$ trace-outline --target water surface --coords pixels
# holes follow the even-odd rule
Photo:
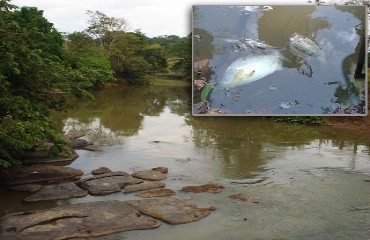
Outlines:
[[[281,115],[288,114],[303,115],[364,114],[365,110],[361,107],[365,101],[365,79],[354,80],[354,73],[359,54],[360,44],[366,44],[359,39],[364,35],[365,17],[365,7],[361,6],[273,6],[273,10],[263,10],[261,6],[194,6],[193,13],[193,33],[198,37],[193,40],[194,47],[193,52],[194,62],[198,59],[209,59],[210,70],[208,74],[200,73],[194,73],[194,79],[205,79],[216,84],[208,99],[210,108],[219,109],[223,112],[235,115]],[[222,86],[226,69],[232,62],[240,58],[250,58],[254,56],[271,54],[277,52],[283,56],[283,69],[277,71],[254,82],[230,88]],[[304,57],[294,55],[289,46],[289,40],[294,32],[316,41],[322,49],[323,55],[316,57],[312,56]],[[264,41],[277,49],[273,50],[255,49],[238,50],[235,46],[235,42],[242,39],[251,39]],[[312,69],[312,76],[303,75],[297,69],[306,68],[305,65]],[[196,93],[194,99],[195,104],[200,101]]]
[[[190,113],[191,98],[189,88],[179,87],[150,86],[124,89],[109,89],[96,93],[96,102],[81,101],[76,103],[74,108],[66,113],[54,115],[60,130],[66,131],[73,128],[86,130],[88,134],[85,138],[104,148],[104,152],[77,151],[80,157],[69,166],[84,170],[84,177],[90,176],[89,171],[102,166],[131,173],[135,171],[161,166],[169,168],[168,177],[165,181],[166,185],[177,192],[177,197],[189,199],[203,206],[214,206],[217,210],[207,217],[197,222],[180,225],[170,225],[163,223],[160,228],[152,230],[126,232],[99,238],[108,240],[123,239],[221,239],[368,239],[370,225],[369,204],[370,189],[369,182],[363,181],[370,178],[370,138],[335,130],[329,127],[313,127],[275,123],[268,119],[235,117],[224,118],[206,117],[192,117]],[[124,200],[137,198],[131,194],[116,193],[106,196],[89,196],[82,198],[63,201],[54,201],[39,203],[22,203],[25,194],[6,192],[3,188],[0,207],[1,215],[12,212],[49,208],[61,205],[103,200]],[[179,191],[183,186],[208,183],[215,182],[225,185],[225,190],[217,194],[206,193],[188,194]],[[242,202],[230,199],[229,195],[241,193],[248,197],[248,201]]]

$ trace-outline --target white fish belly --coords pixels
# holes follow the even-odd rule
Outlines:
[[[233,87],[242,85],[250,83],[256,81],[265,77],[269,75],[278,70],[282,69],[282,61],[278,55],[262,55],[264,56],[246,57],[240,58],[231,63],[227,69],[226,69],[222,83],[223,87]]]

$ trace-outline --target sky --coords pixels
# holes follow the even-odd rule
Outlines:
[[[272,0],[268,1],[254,0],[245,0],[243,1],[227,0],[220,1],[214,0],[117,0],[26,0],[12,0],[11,3],[19,7],[26,6],[32,6],[44,11],[44,16],[51,22],[58,31],[63,32],[71,33],[75,31],[84,31],[88,26],[87,21],[89,18],[85,11],[89,10],[102,12],[110,17],[123,18],[128,21],[131,27],[131,32],[139,28],[146,36],[151,37],[167,35],[177,35],[181,37],[187,36],[191,31],[191,17],[192,5],[216,4],[220,5],[223,4],[227,5],[238,4],[278,4],[282,3],[286,4],[291,3],[297,4],[308,3],[308,0]]]

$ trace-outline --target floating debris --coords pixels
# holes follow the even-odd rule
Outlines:
[[[269,87],[269,90],[272,91],[276,91],[277,89],[277,87],[276,86],[273,86]]]
[[[296,106],[300,104],[297,100],[292,101],[294,102],[281,102],[280,104],[280,108],[284,109],[288,109],[292,107]]]
[[[206,81],[204,80],[194,80],[193,83],[195,87],[199,90],[203,88],[206,84]]]
[[[193,38],[199,40],[197,41],[201,41],[201,36],[199,35],[193,35]]]
[[[313,71],[311,66],[312,65],[308,64],[305,60],[299,68],[297,68],[298,72],[306,76],[311,77],[312,77],[313,73]]]

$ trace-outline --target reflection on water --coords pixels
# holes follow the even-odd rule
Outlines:
[[[188,88],[150,86],[137,88],[109,89],[96,93],[97,102],[77,102],[75,108],[63,114],[56,114],[54,118],[59,124],[60,130],[74,128],[87,130],[88,134],[85,138],[103,146],[105,152],[93,152],[78,150],[80,157],[69,166],[82,169],[87,177],[90,171],[102,166],[131,173],[135,170],[141,170],[159,166],[164,166],[169,168],[166,186],[177,191],[177,197],[188,198],[202,205],[214,205],[217,210],[208,217],[196,223],[174,226],[163,223],[160,228],[150,231],[133,231],[100,238],[105,240],[122,239],[244,239],[330,239],[334,231],[338,239],[367,239],[369,218],[367,210],[361,211],[352,211],[353,207],[367,208],[370,189],[364,179],[368,179],[370,174],[370,138],[357,135],[351,135],[325,127],[312,127],[274,123],[268,119],[235,117],[231,118],[195,117],[190,116],[190,96]],[[2,188],[0,202],[0,215],[11,212],[48,208],[59,205],[102,200],[125,200],[135,198],[134,195],[118,193],[105,196],[88,196],[83,198],[34,204],[21,202],[25,194],[9,193]],[[225,185],[225,191],[218,194],[189,194],[178,191],[185,185],[203,184],[210,182],[218,182]],[[254,201],[240,202],[230,200],[229,195],[238,193],[245,194]]]
[[[193,79],[204,79],[210,83],[216,83],[213,90],[208,97],[209,109],[216,109],[221,112],[240,115],[248,114],[257,115],[294,114],[342,114],[365,114],[364,106],[366,97],[365,79],[354,80],[354,74],[359,55],[361,45],[366,44],[359,39],[364,36],[365,16],[365,7],[361,6],[275,6],[271,8],[259,6],[194,6],[193,25],[193,34],[198,37],[193,40],[194,46],[193,50],[195,64],[199,59],[209,59],[209,72],[195,72]],[[239,59],[251,59],[255,56],[265,56],[276,55],[277,52],[283,61],[283,70],[277,69],[271,73],[266,70],[274,64],[267,62],[245,62],[246,66],[230,72],[230,67],[235,69],[235,62]],[[310,48],[309,39],[313,39],[312,44],[316,41],[323,53],[318,56],[309,54],[303,55],[299,52],[306,47]],[[298,48],[298,53],[289,45],[295,32],[307,39]],[[197,92],[202,90],[195,90],[194,97],[194,104],[205,99],[199,99]],[[231,79],[239,84],[224,84]],[[275,48],[267,48],[260,44],[266,44]],[[195,110],[195,114],[203,114]]]
[[[351,165],[350,160],[356,162],[356,167],[350,170],[366,171],[367,163],[362,160],[368,157],[368,144],[370,140],[357,137],[349,138],[346,134],[333,133],[327,127],[309,127],[302,125],[290,125],[275,123],[267,119],[257,118],[205,118],[193,117],[189,115],[189,107],[190,97],[187,88],[175,88],[151,86],[146,88],[111,89],[96,93],[97,102],[91,103],[79,103],[75,109],[57,117],[62,124],[60,128],[66,131],[72,128],[87,130],[87,138],[97,144],[104,145],[107,149],[106,153],[95,153],[80,151],[81,157],[71,165],[85,168],[89,171],[103,164],[111,164],[116,168],[122,169],[122,154],[124,154],[124,169],[144,168],[157,165],[169,166],[177,174],[200,180],[211,179],[244,179],[267,167],[265,165],[277,158],[282,158],[296,151],[299,156],[296,160],[297,165],[306,160],[306,152],[324,152],[340,154],[343,158],[316,159],[323,164],[315,165],[311,159],[312,167],[340,167],[347,168]],[[109,162],[100,162],[104,155],[108,154]],[[97,161],[83,159],[93,157]],[[179,168],[183,163],[185,168]],[[194,172],[189,173],[189,169]]]

